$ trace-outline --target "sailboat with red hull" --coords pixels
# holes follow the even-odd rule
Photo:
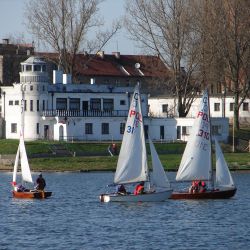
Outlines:
[[[215,145],[216,169],[216,173],[214,177],[212,166],[212,148],[211,125],[208,90],[205,90],[201,100],[201,104],[194,123],[190,137],[185,149],[176,177],[176,182],[192,182],[195,184],[207,184],[207,186],[200,191],[198,185],[197,189],[193,189],[193,186],[182,190],[173,192],[170,198],[173,199],[227,199],[233,197],[237,190],[222,152],[219,144],[216,138],[213,138]]]

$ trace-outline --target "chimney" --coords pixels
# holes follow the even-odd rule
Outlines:
[[[62,82],[63,78],[63,74],[62,71],[58,70],[53,70],[53,84],[63,83]]]
[[[71,84],[72,83],[72,79],[71,74],[63,74],[63,84]]]
[[[120,52],[112,52],[112,53],[115,57],[116,59],[120,59]]]
[[[9,43],[9,39],[7,38],[3,39],[1,40],[3,40],[3,44],[4,44],[8,45]]]

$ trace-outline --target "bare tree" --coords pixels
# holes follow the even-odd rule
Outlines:
[[[154,54],[158,54],[163,61],[169,68],[172,72],[172,81],[168,84],[172,85],[173,93],[168,94],[175,94],[177,99],[178,111],[180,117],[185,117],[188,113],[195,96],[201,84],[194,80],[193,76],[197,73],[198,67],[198,63],[200,56],[200,34],[197,32],[195,19],[193,14],[192,1],[182,0],[127,0],[125,24],[132,38],[139,43],[141,47]]]
[[[206,45],[206,55],[210,55],[210,68],[206,62],[206,68],[218,75],[213,79],[222,84],[221,90],[228,94],[232,93],[234,97],[234,124],[236,129],[239,130],[239,108],[247,97],[249,97],[250,85],[250,80],[249,76],[250,70],[250,33],[249,28],[250,24],[249,15],[250,4],[249,1],[231,0],[212,0],[208,1],[204,1],[204,6],[207,16],[209,16],[209,21],[206,22],[206,26],[203,26],[204,32],[207,36]],[[213,48],[209,53],[208,48]]]
[[[101,31],[100,28],[103,24],[103,22],[98,16],[98,5],[103,1],[99,0],[32,0],[27,3],[25,16],[27,20],[26,25],[34,36],[46,46],[54,51],[58,52],[60,65],[65,73],[74,73],[76,54],[84,51],[90,53],[97,53],[111,38],[120,28],[119,22],[115,22],[110,31]],[[94,31],[97,34],[92,42],[88,35],[90,31]]]

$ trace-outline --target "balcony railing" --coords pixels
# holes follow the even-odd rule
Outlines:
[[[41,112],[41,116],[46,117],[57,117],[55,116],[62,117],[127,117],[128,113],[128,111],[126,110],[45,110]]]

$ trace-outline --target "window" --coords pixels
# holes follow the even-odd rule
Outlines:
[[[11,133],[17,133],[17,123],[11,123]]]
[[[39,111],[39,100],[37,100],[37,111]]]
[[[19,105],[19,100],[15,100],[15,105]]]
[[[88,110],[88,101],[82,101],[82,110]]]
[[[148,125],[144,125],[145,138],[148,139]]]
[[[177,139],[181,139],[181,131],[180,133],[181,129],[181,126],[177,126]]]
[[[45,108],[45,100],[43,100],[42,105],[42,109],[44,112]]]
[[[192,127],[186,126],[182,126],[182,135],[190,135],[190,132]]]
[[[212,135],[221,135],[222,131],[222,129],[220,125],[218,126],[219,125],[215,126],[217,125],[213,126],[212,127]]]
[[[125,128],[125,123],[120,123],[120,134],[124,134]]]
[[[220,111],[220,103],[214,103],[214,111]]]
[[[72,110],[80,110],[80,99],[78,98],[70,98],[69,103],[69,109]]]
[[[36,126],[36,133],[39,134],[39,123],[37,123]]]
[[[230,111],[233,111],[234,109],[234,103],[230,103]]]
[[[30,86],[30,91],[33,91],[33,85]]]
[[[243,102],[243,111],[248,111],[249,109],[249,103],[245,102]]]
[[[114,100],[112,99],[103,99],[103,110],[114,110]]]
[[[101,99],[94,98],[90,100],[90,106],[91,110],[101,110]]]
[[[24,100],[24,111],[27,111],[27,100]]]
[[[30,111],[33,111],[33,100],[30,100]]]
[[[9,106],[12,106],[13,105],[13,101],[9,101]]]
[[[162,107],[162,112],[164,113],[168,113],[168,104],[163,104]]]
[[[41,71],[41,65],[34,65],[34,71]]]
[[[86,123],[85,126],[85,134],[93,134],[93,124],[91,123]]]
[[[160,126],[160,139],[164,139],[165,136],[164,131],[164,126]]]
[[[26,65],[26,71],[32,71],[32,65]]]
[[[124,100],[120,100],[120,105],[126,105],[126,101]]]
[[[102,134],[109,134],[109,123],[102,123]]]
[[[56,101],[56,109],[59,110],[67,110],[67,98],[57,98]]]
[[[46,72],[46,65],[42,65],[42,71],[45,72]]]

